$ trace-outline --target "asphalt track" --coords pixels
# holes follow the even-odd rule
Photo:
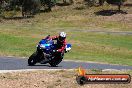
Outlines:
[[[50,65],[48,64],[37,64],[34,66],[28,66],[27,59],[29,58],[26,58],[22,59],[24,58],[10,57],[0,57],[0,70],[16,70],[31,69],[74,69],[80,66],[81,66],[86,69],[110,69],[125,70],[123,69],[128,70],[132,70],[132,66],[127,66],[117,65],[103,64],[95,63],[87,62],[83,62],[67,61],[63,61],[56,67],[50,67]]]

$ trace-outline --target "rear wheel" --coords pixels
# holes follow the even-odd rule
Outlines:
[[[52,60],[48,63],[52,66],[50,67],[56,67],[62,60],[63,59],[56,58]],[[59,60],[58,61],[58,59],[59,59]]]
[[[64,52],[60,53],[56,53],[54,59],[52,59],[49,63],[52,67],[56,67],[62,60],[64,56]]]

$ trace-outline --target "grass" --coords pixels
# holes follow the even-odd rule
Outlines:
[[[110,63],[119,64],[131,65],[132,51],[131,45],[132,43],[130,40],[132,40],[132,36],[126,35],[124,36],[120,35],[102,34],[83,32],[75,32],[71,33],[69,32],[71,31],[67,32],[69,36],[68,38],[68,42],[72,44],[72,50],[70,53],[66,54],[65,58],[67,59],[82,60],[91,61],[106,62]],[[20,31],[16,31],[18,32],[22,34],[22,35],[16,34],[18,33],[12,34],[15,32],[12,32],[0,34],[0,39],[1,43],[0,47],[1,51],[0,50],[1,55],[5,55],[24,56],[29,56],[34,50],[35,52],[35,47],[38,41],[45,36],[48,32],[43,34],[39,33],[35,35],[26,33],[26,29],[25,31],[24,34]]]
[[[104,33],[88,32],[88,30],[92,30],[111,31],[132,31],[131,18],[130,14],[131,14],[132,9],[128,7],[123,8],[123,10],[127,10],[128,14],[117,14],[110,16],[105,16],[97,15],[94,13],[103,9],[101,8],[110,9],[117,8],[114,6],[105,5],[104,7],[95,7],[87,8],[85,5],[84,8],[80,10],[75,9],[76,5],[70,5],[72,6],[59,7],[55,7],[52,12],[46,13],[42,13],[35,16],[35,18],[22,19],[16,18],[18,19],[0,19],[1,23],[0,24],[0,55],[3,56],[13,55],[14,56],[24,56],[28,57],[35,51],[36,47],[35,47],[39,40],[49,34],[52,35],[57,35],[59,31],[63,31],[67,32],[68,36],[67,38],[68,42],[72,44],[72,49],[70,53],[66,54],[65,55],[65,59],[82,60],[87,61],[91,61],[116,64],[128,65],[132,65],[132,36],[130,35],[124,35],[116,34]]]
[[[108,61],[114,63],[122,62],[122,64],[123,57],[125,61],[127,59],[125,58],[129,58],[130,63],[132,61],[130,61],[132,57],[131,56],[132,51],[131,53],[131,51],[132,47],[131,49],[131,44],[132,42],[130,41],[132,38],[132,36],[125,36],[125,37],[121,35],[112,35],[104,34],[88,33],[82,33],[84,34],[79,33],[78,36],[79,34],[81,35],[76,38],[74,38],[75,44],[73,48],[75,47],[76,51],[81,51],[79,52],[74,52],[73,51],[73,55],[77,54],[77,58],[76,59],[80,58],[80,59],[82,58],[86,60],[104,61]],[[80,55],[81,53],[80,52],[84,52],[82,54],[83,55]],[[81,42],[79,41],[80,39],[81,41]]]

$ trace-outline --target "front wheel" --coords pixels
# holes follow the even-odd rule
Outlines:
[[[31,66],[35,65],[37,62],[36,60],[37,52],[35,52],[29,57],[28,61],[28,65]]]

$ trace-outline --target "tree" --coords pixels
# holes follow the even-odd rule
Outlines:
[[[99,4],[102,5],[103,5],[105,1],[109,4],[116,5],[118,6],[118,9],[120,12],[121,6],[126,0],[99,0]]]

